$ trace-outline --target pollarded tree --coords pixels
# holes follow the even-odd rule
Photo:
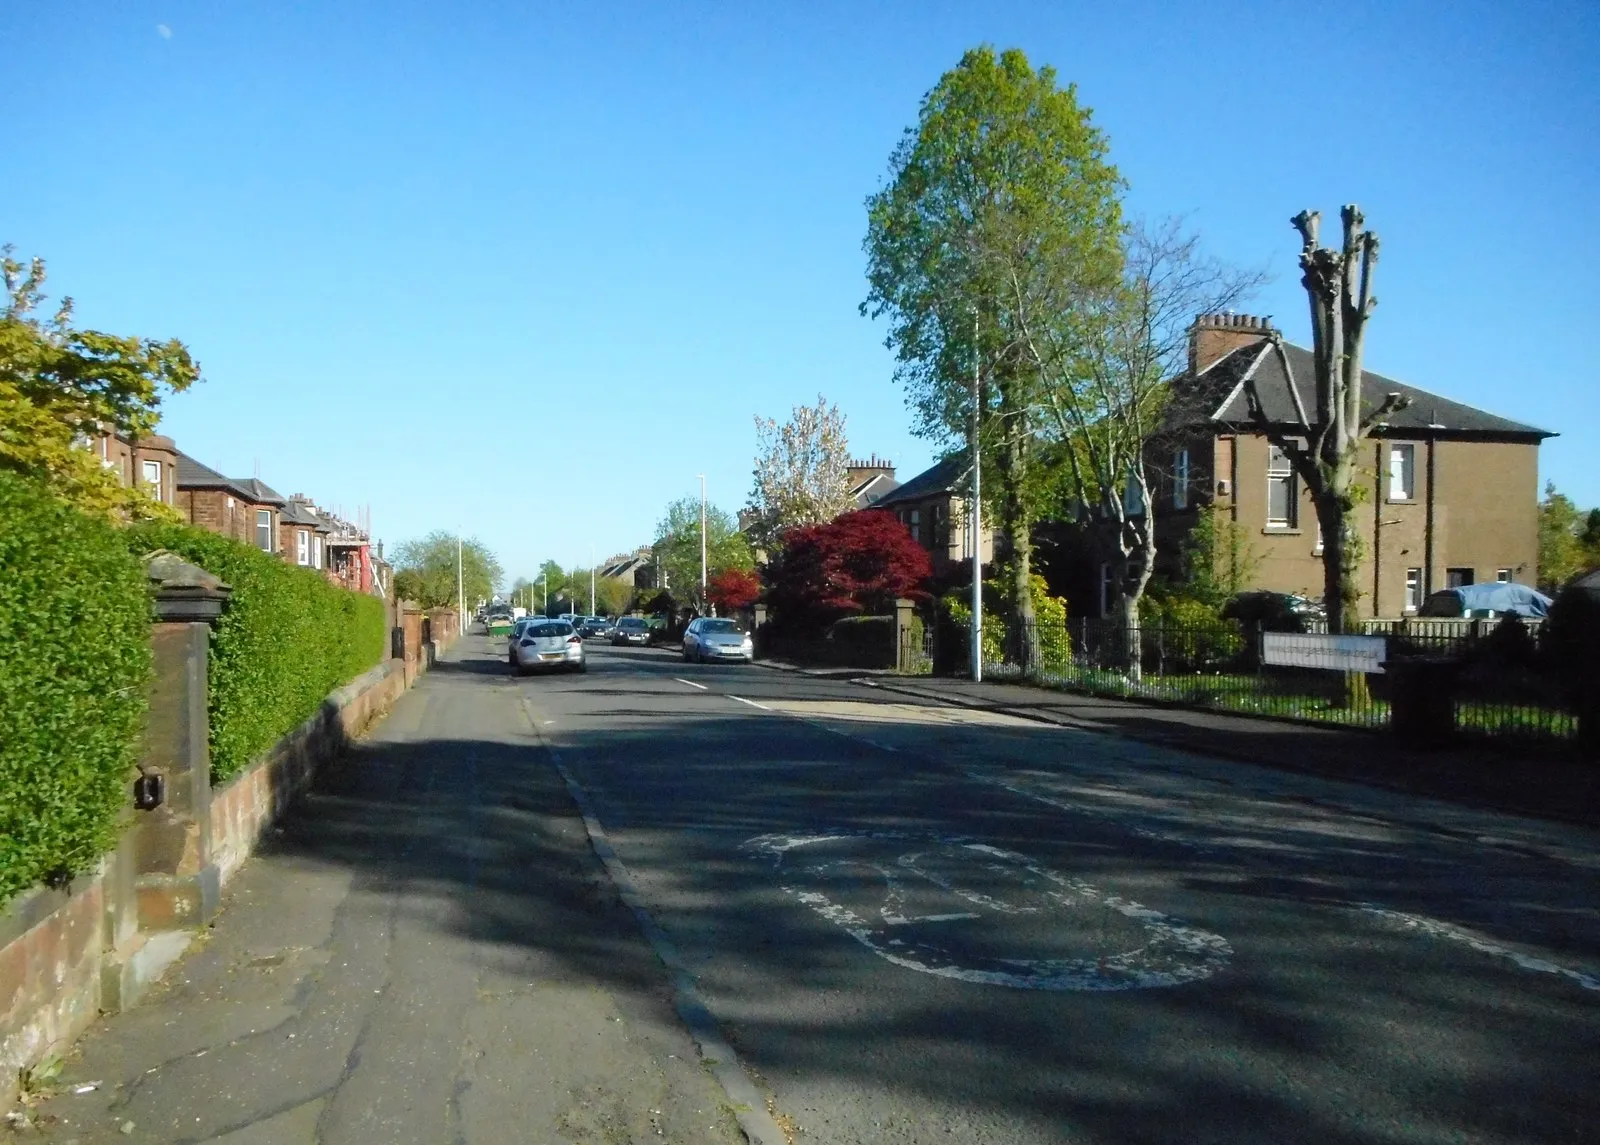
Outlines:
[[[1339,250],[1318,246],[1320,212],[1305,210],[1291,220],[1303,239],[1299,263],[1311,313],[1315,392],[1314,410],[1298,410],[1298,424],[1286,426],[1270,422],[1263,411],[1253,375],[1248,384],[1252,414],[1264,435],[1284,452],[1312,496],[1323,543],[1324,597],[1329,632],[1344,633],[1354,619],[1360,596],[1358,580],[1361,552],[1357,519],[1361,446],[1375,426],[1410,403],[1408,398],[1393,392],[1369,407],[1364,401],[1362,360],[1365,325],[1378,302],[1370,287],[1380,245],[1376,235],[1365,228],[1363,215],[1353,203],[1342,208],[1343,242]],[[1293,395],[1298,390],[1281,335],[1275,333],[1271,340]]]
[[[751,503],[757,517],[748,531],[753,541],[762,548],[775,550],[785,529],[828,521],[853,508],[848,485],[848,449],[845,416],[819,393],[816,406],[794,406],[789,420],[781,425],[771,418],[755,417],[758,440]]]
[[[888,612],[897,597],[922,597],[922,584],[932,574],[929,553],[918,544],[891,512],[870,509],[850,512],[827,523],[793,529],[786,535],[784,547],[766,567],[765,578],[777,622],[788,629],[809,627],[817,629],[843,614]]]
[[[1032,68],[1022,51],[971,50],[924,98],[916,127],[908,129],[891,160],[890,184],[868,200],[869,226],[866,245],[870,291],[862,312],[890,321],[887,345],[897,353],[897,375],[917,416],[917,433],[944,442],[982,443],[984,486],[993,500],[1005,546],[1016,655],[1026,671],[1039,660],[1031,586],[1031,528],[1040,516],[1049,482],[1037,424],[1047,378],[1026,351],[1026,335],[1015,299],[1052,299],[1052,305],[1027,316],[1036,337],[1049,324],[1060,347],[1073,345],[1073,329],[1083,318],[1081,303],[1119,280],[1122,180],[1107,159],[1108,143],[1071,86],[1061,88],[1051,67]]]

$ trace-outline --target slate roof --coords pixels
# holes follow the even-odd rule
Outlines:
[[[873,504],[871,508],[883,508],[888,506],[917,500],[936,494],[953,492],[957,483],[962,481],[970,468],[964,456],[955,455],[945,459],[905,482]]]
[[[333,532],[332,525],[318,514],[307,503],[291,499],[285,503],[280,515],[282,524],[304,526],[324,532]]]
[[[873,507],[887,495],[901,486],[893,477],[883,473],[876,473],[860,482],[849,491],[858,509]]]
[[[227,490],[246,500],[259,504],[283,506],[287,500],[258,479],[229,478],[197,461],[186,454],[178,451],[175,483],[178,488],[215,488]]]
[[[1180,417],[1191,424],[1198,417],[1217,422],[1242,425],[1252,425],[1246,378],[1253,378],[1268,420],[1281,425],[1300,424],[1283,365],[1268,341],[1237,348],[1196,377],[1180,382],[1189,393],[1177,403]],[[1397,392],[1412,399],[1406,408],[1387,415],[1381,435],[1460,435],[1535,441],[1555,435],[1548,431],[1507,419],[1369,371],[1363,371],[1363,407],[1369,411],[1382,403],[1388,393]],[[1315,373],[1311,351],[1287,341],[1284,345],[1301,403],[1309,416],[1315,417]]]

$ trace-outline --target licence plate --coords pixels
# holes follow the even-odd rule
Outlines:
[[[564,658],[562,653],[543,653],[539,656],[541,660],[556,660]]]

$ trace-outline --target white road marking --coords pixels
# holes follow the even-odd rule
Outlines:
[[[680,678],[673,678],[674,681],[701,690],[708,690],[707,686],[693,681]]]
[[[1047,869],[1023,855],[992,846],[950,839],[921,840],[892,834],[836,833],[800,836],[766,835],[747,840],[746,847],[771,858],[775,869],[789,877],[779,886],[878,956],[895,965],[949,979],[1017,989],[1100,992],[1174,986],[1210,977],[1226,965],[1233,951],[1223,937],[1179,922],[1144,906]],[[903,931],[891,938],[889,928],[979,920],[984,914],[968,910],[909,917],[902,912],[908,888],[928,893],[915,879],[967,904],[1002,916],[1033,915],[1070,908],[1096,907],[1114,912],[1142,927],[1147,940],[1132,949],[1106,952],[1087,958],[1000,957],[962,946],[960,929],[949,936]],[[865,918],[823,892],[800,884],[801,880],[837,884],[841,878],[857,877],[863,867],[883,880],[884,898],[878,923]],[[791,852],[824,844],[844,844],[860,852],[803,866],[784,863]],[[1018,904],[962,886],[969,880],[1013,882],[1040,905]],[[928,861],[957,868],[957,876],[942,873]],[[886,852],[901,852],[891,864],[881,861]]]
[[[1468,931],[1434,919],[1393,910],[1368,903],[1358,905],[1363,912],[1396,924],[1405,929],[1419,932],[1428,936],[1461,943],[1480,953],[1509,960],[1522,969],[1533,972],[1551,974],[1567,978],[1587,990],[1600,992],[1600,978],[1544,959],[1524,954],[1480,937]]]
[[[774,710],[766,705],[731,694],[725,694],[728,698],[755,708],[765,711],[771,711]]]

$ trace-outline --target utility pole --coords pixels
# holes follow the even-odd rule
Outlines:
[[[701,511],[700,515],[701,567],[700,587],[702,606],[707,600],[707,547],[706,524],[706,480],[704,474],[698,475],[701,485]]]
[[[462,540],[458,532],[457,544],[458,554],[458,600],[459,604],[458,621],[458,628],[464,631],[466,623]]]
[[[596,592],[594,550],[592,544],[590,553],[591,561],[591,606],[589,615],[593,617],[596,613]]]
[[[974,307],[974,355],[971,399],[972,403],[971,427],[972,487],[970,512],[972,544],[972,568],[970,647],[970,673],[974,682],[982,681],[981,487],[981,473],[979,434],[980,426],[980,397],[981,393],[978,312]]]

